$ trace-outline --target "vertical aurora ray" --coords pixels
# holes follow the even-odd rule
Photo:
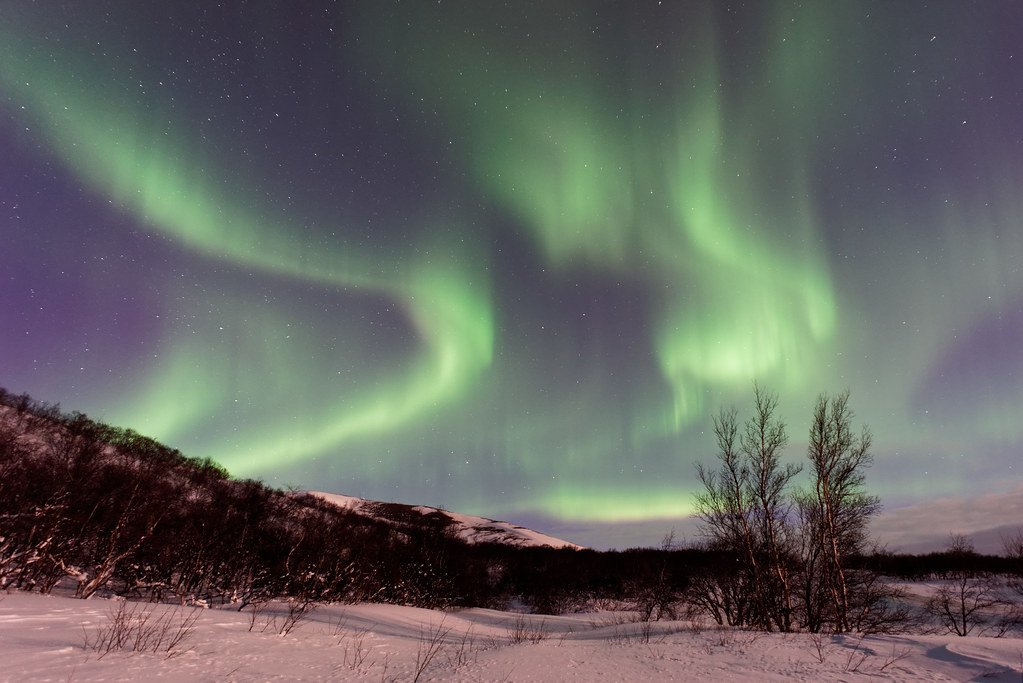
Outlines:
[[[747,152],[753,146],[730,129],[750,130],[753,121],[733,121],[723,113],[716,68],[706,67],[706,76],[685,90],[695,101],[676,125],[674,159],[668,161],[673,217],[687,261],[675,281],[694,276],[700,285],[695,304],[669,300],[655,336],[661,365],[676,391],[675,419],[680,426],[707,409],[701,398],[709,386],[734,386],[748,383],[750,376],[783,383],[785,388],[800,387],[814,366],[813,355],[835,330],[836,314],[827,265],[818,247],[819,226],[807,199],[804,171],[799,164],[782,165],[790,174],[768,187],[761,179],[769,172],[770,162]],[[787,195],[781,203],[770,195],[780,192]],[[763,208],[779,206],[774,213]]]
[[[750,152],[749,133],[763,115],[728,104],[736,95],[721,91],[714,23],[708,16],[676,16],[693,43],[663,62],[655,73],[631,75],[644,80],[664,79],[668,94],[643,102],[628,101],[621,76],[611,72],[601,81],[599,68],[602,46],[570,21],[558,21],[562,8],[543,8],[550,14],[537,24],[570,32],[556,37],[539,30],[523,59],[492,26],[515,26],[515,11],[464,33],[454,30],[426,46],[415,37],[446,29],[436,13],[413,10],[374,30],[389,36],[380,46],[399,49],[371,56],[408,81],[415,96],[429,96],[468,132],[462,144],[481,188],[516,215],[552,267],[563,272],[606,272],[640,278],[661,307],[650,340],[675,399],[662,424],[676,433],[706,409],[701,397],[713,388],[743,389],[753,376],[799,388],[812,371],[814,353],[835,332],[836,316],[827,264],[818,246],[820,230],[807,193],[804,167],[794,158],[785,172],[765,182],[777,160]],[[783,82],[780,94],[762,93],[761,108],[782,108],[793,90],[813,88],[827,68],[814,39],[787,49],[766,69]],[[574,44],[572,57],[562,60],[557,50],[566,43]],[[602,63],[640,61],[627,53]],[[434,45],[456,45],[454,49],[436,50]]]

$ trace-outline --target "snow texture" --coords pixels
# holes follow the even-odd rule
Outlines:
[[[0,680],[7,681],[396,681],[420,681],[918,681],[1020,681],[1023,676],[1023,639],[929,636],[826,636],[818,642],[808,634],[763,634],[708,628],[701,630],[682,622],[631,623],[626,612],[547,617],[474,609],[446,613],[391,605],[321,606],[304,616],[286,636],[278,634],[288,615],[287,605],[274,604],[253,615],[249,609],[205,609],[12,593],[0,600]],[[104,655],[85,646],[104,632],[117,610],[124,604],[131,609],[144,608],[174,624],[195,613],[194,629],[170,653],[134,652],[116,649]]]

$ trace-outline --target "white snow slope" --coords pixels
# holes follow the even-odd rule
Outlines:
[[[306,616],[287,635],[279,635],[288,613],[282,604],[255,614],[227,609],[198,609],[11,593],[0,599],[0,681],[414,681],[480,681],[965,681],[1018,682],[1023,680],[1023,640],[1011,638],[916,636],[825,637],[818,645],[810,635],[759,634],[716,629],[697,630],[682,622],[628,623],[622,612],[544,617],[476,609],[445,613],[390,605],[322,606]],[[123,646],[104,654],[86,646],[101,639],[120,606],[151,611],[147,625],[165,616],[173,634],[188,614],[197,617],[194,626],[170,652],[131,652],[136,638],[130,632]]]
[[[351,509],[362,514],[375,517],[380,516],[375,509],[381,506],[398,506],[423,515],[440,514],[452,520],[454,530],[457,536],[470,543],[497,542],[521,547],[532,546],[549,546],[553,548],[583,548],[581,546],[523,527],[506,522],[470,515],[451,512],[440,508],[425,506],[405,506],[400,504],[382,503],[344,495],[313,491],[308,493],[338,506]]]

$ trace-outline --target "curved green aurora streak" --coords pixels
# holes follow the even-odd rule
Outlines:
[[[83,66],[42,61],[9,30],[1,32],[0,82],[30,104],[32,119],[67,166],[94,189],[142,219],[155,230],[212,259],[339,288],[382,292],[403,307],[426,348],[409,377],[383,378],[356,406],[337,405],[327,421],[301,433],[263,434],[221,451],[218,458],[235,473],[261,472],[282,458],[303,459],[334,449],[351,438],[392,430],[461,395],[492,361],[493,324],[486,279],[466,258],[455,258],[455,247],[439,243],[415,264],[384,263],[378,258],[353,252],[318,249],[287,238],[297,231],[292,220],[267,206],[254,206],[237,201],[234,193],[220,191],[227,178],[185,138],[120,96],[115,89],[105,92],[99,75],[79,80],[72,75]],[[128,424],[140,424],[156,413],[155,435],[168,440],[191,427],[191,418],[221,401],[215,386],[204,385],[189,393],[174,385],[185,367],[202,354],[178,348],[164,376],[149,379],[150,391],[131,400],[134,410],[119,417]]]

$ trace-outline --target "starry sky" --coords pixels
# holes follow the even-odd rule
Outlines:
[[[714,457],[710,416],[733,403],[747,413],[754,381],[779,394],[794,461],[804,453],[811,408],[818,394],[850,390],[857,420],[872,427],[876,458],[867,483],[890,510],[941,499],[1019,490],[1023,426],[1023,5],[1011,1],[867,2],[209,2],[0,0],[0,385],[160,439],[191,456],[215,458],[238,476],[377,499],[427,504],[524,523],[596,547],[651,544],[692,509],[696,463]]]

